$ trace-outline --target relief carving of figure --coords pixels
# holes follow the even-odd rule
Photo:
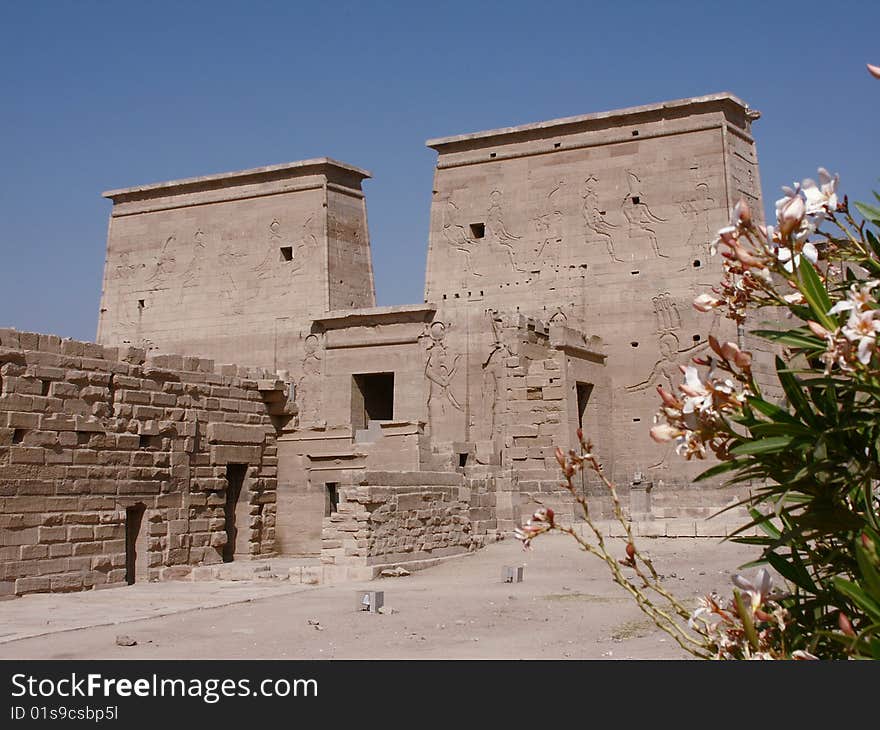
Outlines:
[[[640,391],[658,384],[671,392],[677,392],[677,385],[681,380],[680,364],[686,364],[693,355],[707,346],[707,340],[702,340],[686,348],[681,348],[677,332],[681,327],[681,319],[677,306],[668,293],[663,293],[653,298],[655,321],[657,326],[659,358],[646,378],[640,382],[626,387],[627,392]]]
[[[433,322],[430,327],[427,334],[427,356],[425,373],[428,383],[427,405],[428,415],[432,428],[436,428],[452,409],[462,411],[463,407],[455,396],[452,387],[452,380],[456,372],[460,355],[456,355],[451,361],[445,340],[446,332],[446,325],[442,322]]]
[[[205,234],[199,227],[193,235],[193,245],[192,256],[183,271],[179,292],[178,303],[182,303],[186,289],[195,285],[198,279],[206,251],[205,240]]]
[[[152,284],[160,285],[165,283],[165,279],[173,274],[175,268],[176,262],[174,247],[176,239],[173,234],[166,238],[161,250],[155,261],[153,272],[146,282]]]
[[[532,219],[537,234],[538,240],[535,250],[537,267],[544,269],[547,265],[557,266],[561,247],[563,242],[563,226],[564,216],[561,209],[563,193],[561,192],[566,183],[560,179],[548,194],[542,212]]]
[[[311,334],[306,337],[304,344],[305,353],[302,364],[302,374],[295,388],[295,397],[298,410],[298,426],[303,427],[314,427],[320,425],[321,403],[321,390],[323,365],[321,341],[317,335]]]
[[[443,220],[442,233],[445,241],[454,249],[464,254],[465,262],[465,270],[475,276],[483,276],[474,266],[472,255],[479,242],[471,234],[468,228],[458,222],[461,218],[459,209],[455,203],[451,194],[446,202],[443,213]]]
[[[132,277],[137,269],[136,265],[130,262],[130,257],[128,252],[122,252],[119,256],[117,264],[110,278],[117,279],[126,280]]]
[[[660,218],[650,208],[644,199],[640,189],[641,180],[633,171],[627,171],[629,191],[621,203],[621,209],[629,224],[629,232],[631,237],[641,234],[647,234],[654,252],[659,257],[668,258],[660,250],[656,230],[656,224],[667,222],[667,219]]]
[[[518,266],[516,260],[515,242],[521,240],[522,236],[515,235],[506,228],[503,217],[503,194],[501,190],[495,189],[490,194],[490,201],[485,224],[485,233],[489,243],[501,246],[504,250],[514,271],[524,272],[525,270]]]
[[[585,180],[582,196],[584,201],[582,211],[588,239],[591,237],[591,233],[603,240],[611,260],[617,262],[623,262],[615,253],[613,231],[617,226],[607,221],[606,216],[606,211],[600,208],[598,194],[596,188],[598,179],[592,175]]]
[[[482,387],[483,417],[482,421],[488,438],[495,438],[497,431],[498,412],[502,393],[501,383],[505,367],[504,359],[512,355],[508,345],[503,341],[502,332],[503,323],[497,312],[491,310],[487,310],[493,334],[493,341],[489,352],[482,365]]]

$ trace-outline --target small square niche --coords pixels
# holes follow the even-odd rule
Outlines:
[[[476,239],[480,239],[485,237],[485,223],[472,223],[469,225],[472,237]]]
[[[292,246],[281,246],[280,249],[280,255],[281,261],[287,262],[292,261],[293,257],[293,250]]]

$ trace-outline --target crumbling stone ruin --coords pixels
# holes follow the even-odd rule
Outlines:
[[[711,501],[712,489],[690,484],[705,465],[685,463],[646,438],[657,403],[655,386],[676,387],[682,365],[706,348],[708,334],[755,346],[726,322],[693,312],[691,300],[720,279],[720,263],[708,253],[710,241],[740,196],[761,211],[760,183],[751,123],[759,115],[731,94],[707,96],[428,141],[437,154],[423,304],[376,307],[363,184],[369,172],[326,158],[113,191],[97,344],[0,329],[0,596],[121,585],[141,580],[198,577],[226,560],[277,555],[319,556],[326,577],[368,578],[389,565],[423,565],[464,553],[512,531],[539,503],[570,514],[570,500],[560,486],[554,447],[574,445],[578,427],[590,435],[609,475],[623,485],[649,483],[672,510]],[[585,478],[582,489],[602,503],[598,486]],[[757,351],[759,367],[771,355]]]

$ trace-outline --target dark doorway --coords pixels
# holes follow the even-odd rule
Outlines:
[[[141,537],[141,529],[145,512],[145,505],[139,504],[126,509],[125,533],[126,537],[126,581],[130,586],[139,580],[146,580],[148,573],[148,561],[146,540]]]
[[[394,394],[394,373],[353,374],[352,401],[352,426],[356,429],[367,429],[370,421],[388,421],[393,420]]]
[[[223,562],[232,562],[235,556],[237,543],[241,542],[238,533],[245,526],[241,511],[238,507],[247,470],[247,464],[228,464],[226,468],[226,477],[227,483],[224,513],[226,528],[227,541],[223,548]]]
[[[577,382],[576,386],[577,396],[578,428],[583,428],[583,422],[590,396],[594,386],[591,384],[581,382]]]
[[[328,517],[334,514],[338,511],[338,501],[339,497],[338,492],[338,483],[325,483],[325,505],[324,516]]]

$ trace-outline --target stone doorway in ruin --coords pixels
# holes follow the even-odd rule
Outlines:
[[[145,582],[149,580],[149,566],[148,539],[146,530],[142,529],[146,508],[144,504],[140,503],[126,509],[125,532],[126,578],[127,585],[131,585],[137,582]]]
[[[249,533],[250,505],[247,496],[242,496],[248,465],[229,463],[226,468],[226,477],[227,483],[224,513],[226,528],[227,541],[223,548],[223,562],[231,562],[237,557],[241,558],[249,556]]]

